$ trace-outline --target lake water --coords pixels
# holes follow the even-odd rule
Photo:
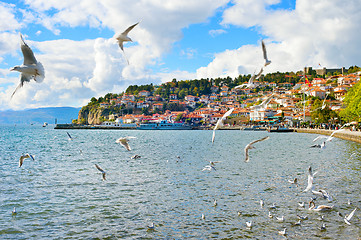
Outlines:
[[[68,130],[74,139],[69,141],[65,130],[54,130],[53,126],[43,127],[35,126],[0,126],[0,177],[0,239],[213,239],[239,238],[262,239],[360,239],[361,207],[361,145],[336,138],[323,149],[310,148],[316,135],[297,133],[277,133],[242,131],[217,131],[215,142],[211,143],[212,131],[202,130],[164,131],[112,130]],[[315,204],[334,205],[334,209],[328,212],[315,212],[298,207],[298,202],[307,202],[316,195],[303,191],[307,184],[307,170],[310,165],[317,172],[314,179],[315,189],[325,189],[333,198],[332,203],[318,197]],[[243,149],[250,141],[269,135],[269,140],[254,144],[257,149],[250,150],[250,161],[245,164]],[[351,220],[352,225],[346,225],[337,212],[349,214],[355,207],[359,208]],[[129,142],[132,151],[128,152],[123,146],[115,143],[116,138],[134,136]],[[35,161],[26,159],[22,167],[18,168],[18,160],[22,153],[35,154]],[[201,171],[211,161],[216,161],[216,171]],[[291,226],[298,220],[296,214],[309,217],[299,226]],[[107,181],[102,181],[101,173],[93,165],[97,164],[106,171]],[[269,212],[275,216],[284,216],[284,223],[268,217]],[[300,183],[298,187],[287,181],[296,177]],[[287,237],[280,236],[277,232],[287,227]],[[246,228],[246,221],[252,221],[253,225],[251,229]],[[153,222],[156,227],[150,231],[146,226]],[[322,223],[326,224],[326,231],[318,230]],[[135,154],[141,155],[141,159],[129,159]],[[269,206],[274,203],[278,208],[269,210]],[[262,199],[266,203],[262,208],[258,202]],[[13,216],[12,211],[15,206],[18,213]],[[324,214],[323,222],[316,219]],[[218,204],[213,206],[215,198]]]

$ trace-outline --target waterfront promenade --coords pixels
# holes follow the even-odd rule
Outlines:
[[[361,143],[361,132],[359,131],[352,131],[348,129],[343,130],[345,131],[338,132],[333,135],[335,137],[346,140],[353,141],[359,143]],[[309,133],[323,135],[331,135],[334,130],[317,129],[303,128],[295,128],[295,131],[301,133]]]

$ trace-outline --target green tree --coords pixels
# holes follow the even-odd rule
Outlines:
[[[353,121],[360,121],[361,119],[361,83],[360,81],[350,89],[346,95],[343,101],[346,106],[346,108],[341,111],[340,115],[343,120],[348,122]]]

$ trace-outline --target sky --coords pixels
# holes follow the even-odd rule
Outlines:
[[[361,41],[361,6],[359,0],[349,0],[346,5],[344,0],[199,0],[64,0],[31,0],[9,1],[0,1],[0,110],[18,110],[42,107],[59,107],[63,106],[78,107],[86,105],[92,97],[99,97],[109,93],[122,93],[129,85],[158,84],[176,79],[185,80],[245,75],[258,72],[264,63],[261,45],[261,41],[265,41],[268,57],[273,62],[264,69],[264,74],[275,72],[300,71],[306,66],[316,68],[324,67],[331,68],[360,66],[361,49],[358,45]],[[23,35],[25,41],[33,51],[37,60],[42,63],[45,69],[45,80],[40,83],[33,81],[28,82],[11,98],[12,94],[20,82],[20,73],[9,69],[23,63],[19,32]],[[128,35],[133,41],[124,43],[124,53],[118,46],[115,37],[133,24],[140,22]]]

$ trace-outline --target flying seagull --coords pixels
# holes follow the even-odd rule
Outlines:
[[[312,173],[312,170],[311,165],[308,170],[308,184],[306,188],[303,192],[306,192],[312,189],[314,175],[318,172],[317,171],[314,173]]]
[[[248,154],[249,149],[253,149],[254,148],[253,145],[254,144],[258,142],[263,141],[269,139],[269,136],[265,136],[267,137],[264,137],[260,139],[253,141],[247,145],[246,146],[244,149],[245,155],[245,162],[248,162],[249,160],[249,152]]]
[[[72,137],[68,132],[66,132],[68,136],[68,139],[69,141],[74,139]]]
[[[102,177],[103,181],[106,180],[106,172],[100,167],[96,164],[95,163],[95,167],[102,173]]]
[[[222,126],[223,126],[223,121],[233,112],[234,108],[232,108],[226,112],[217,122],[213,130],[212,141],[213,144],[215,137],[215,131]]]
[[[351,223],[349,222],[353,216],[357,208],[355,208],[352,212],[344,217],[344,220],[346,224],[351,225]]]
[[[131,151],[131,149],[128,143],[129,139],[132,139],[136,137],[127,136],[129,137],[123,137],[116,140],[116,143],[118,143],[122,145],[129,151]]]
[[[246,83],[239,85],[233,88],[235,89],[244,88],[242,87],[250,88],[254,88],[257,86],[252,82],[257,79],[261,76],[261,75],[263,71],[263,68],[261,68],[260,72],[257,74],[254,73],[249,80],[248,83]]]
[[[19,169],[23,164],[24,160],[27,158],[32,158],[30,159],[34,160],[34,158],[31,154],[27,153],[27,154],[21,156],[19,160]]]
[[[21,50],[23,54],[24,60],[23,64],[21,66],[17,66],[13,67],[10,71],[17,71],[21,73],[20,76],[20,83],[11,96],[11,98],[12,98],[16,91],[24,85],[24,82],[30,82],[31,79],[35,79],[34,80],[39,83],[42,82],[45,77],[45,74],[43,66],[40,62],[37,61],[32,50],[31,49],[24,41],[22,36],[20,32],[21,44]]]
[[[266,66],[270,64],[271,62],[269,59],[268,61],[266,47],[264,42],[262,39],[262,44],[263,56],[265,60],[265,62],[264,66]]]
[[[139,22],[135,24],[134,24],[129,27],[123,32],[116,37],[116,39],[118,42],[119,47],[120,47],[124,54],[125,55],[123,46],[123,42],[127,42],[128,41],[132,42],[132,40],[129,36],[128,38],[128,34],[137,24],[138,26]],[[127,58],[126,59],[129,65],[129,62]]]

